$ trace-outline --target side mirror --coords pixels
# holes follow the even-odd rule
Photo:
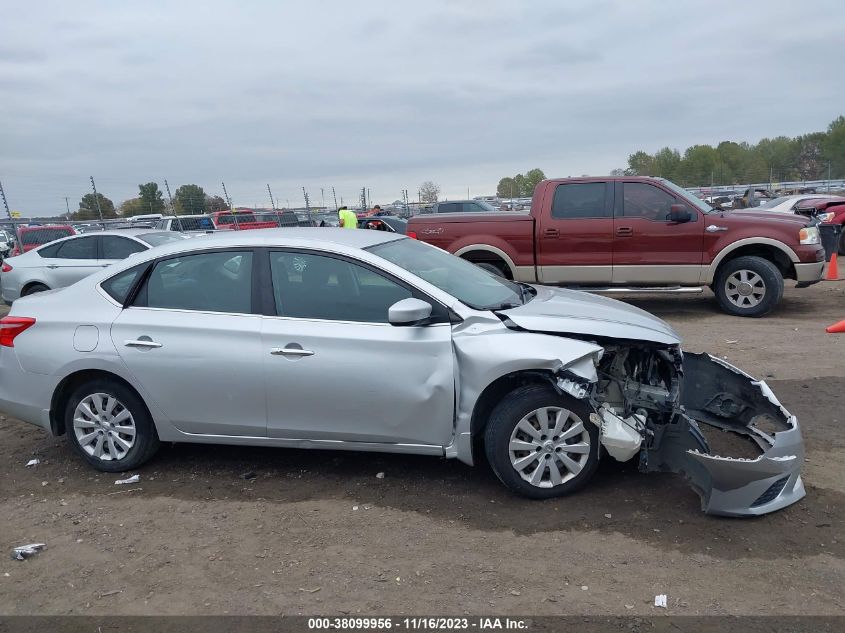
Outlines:
[[[396,326],[410,326],[419,324],[429,318],[432,312],[432,306],[427,302],[414,298],[407,298],[394,303],[389,309],[388,319],[390,324]]]
[[[682,204],[674,204],[670,206],[669,221],[676,223],[684,223],[692,221],[692,215],[686,206]]]

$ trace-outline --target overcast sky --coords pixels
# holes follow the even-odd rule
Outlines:
[[[0,176],[11,207],[29,215],[49,215],[64,210],[66,195],[74,211],[93,174],[99,190],[117,203],[136,195],[139,182],[197,183],[217,195],[224,180],[235,204],[269,206],[268,182],[281,204],[302,205],[302,185],[319,204],[321,187],[351,202],[363,185],[370,188],[375,202],[392,202],[404,187],[415,197],[420,182],[433,179],[450,198],[494,193],[498,178],[540,166],[548,176],[607,174],[635,151],[774,136],[820,131],[845,110],[843,30],[845,2],[831,1],[698,2],[429,0],[424,2],[366,1],[257,2],[6,2],[0,26]]]

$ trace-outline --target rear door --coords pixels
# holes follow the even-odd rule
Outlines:
[[[544,211],[537,220],[536,233],[538,278],[541,283],[609,284],[612,276],[613,238],[613,183],[591,181],[561,183],[547,190],[541,207]]]
[[[649,182],[617,182],[614,224],[615,232],[613,259],[613,283],[632,285],[697,284],[701,281],[703,249],[704,221],[700,212],[672,193]],[[669,221],[670,206],[674,204],[684,204],[692,218],[689,222],[680,223]]]
[[[99,253],[100,265],[104,267],[120,261],[133,254],[147,250],[147,247],[137,241],[127,237],[111,235],[100,236],[100,251]]]
[[[44,258],[45,280],[49,288],[59,288],[68,286],[101,269],[101,264],[97,258],[97,252],[99,236],[84,236],[61,242],[55,250],[49,248],[48,253],[52,256]]]
[[[114,345],[130,372],[175,427],[186,433],[231,436],[266,436],[266,415],[260,335],[260,320],[253,298],[253,252],[249,249],[227,249],[192,253],[160,260],[153,267],[132,305],[123,310],[112,325],[111,334]]]

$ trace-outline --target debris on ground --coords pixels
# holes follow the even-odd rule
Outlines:
[[[738,340],[725,340],[726,344],[734,344],[738,343]]]
[[[589,587],[585,585],[580,586],[581,590],[586,591],[590,588]]]
[[[612,518],[612,514],[611,513],[608,513],[604,514],[604,516],[605,518],[610,519]]]
[[[140,475],[136,474],[124,479],[115,481],[115,485],[119,485],[132,484],[136,483],[140,481]]]
[[[385,472],[380,472],[376,474],[376,478],[379,479],[384,479],[385,477]]]
[[[26,463],[26,467],[32,467],[37,465],[40,464],[40,460],[36,458],[33,458]]]
[[[667,595],[663,594],[659,594],[655,596],[654,603],[655,607],[667,608]]]
[[[38,553],[47,547],[44,543],[34,543],[26,545],[20,546],[14,548],[11,553],[11,558],[15,560],[24,560]]]
[[[250,471],[243,473],[240,477],[245,480],[254,480],[257,478],[257,474],[253,471]]]

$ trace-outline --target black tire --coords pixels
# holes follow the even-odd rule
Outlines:
[[[475,265],[484,270],[495,275],[505,278],[506,276],[503,267],[495,263],[489,262],[476,262]]]
[[[49,290],[49,287],[43,284],[39,283],[35,283],[27,287],[21,294],[21,296],[28,296],[36,293],[43,292]]]
[[[145,405],[138,395],[131,389],[117,381],[105,379],[97,379],[86,383],[77,388],[69,398],[64,414],[66,433],[71,446],[85,461],[98,470],[106,472],[121,472],[134,469],[149,460],[158,450],[160,443],[153,421]],[[94,394],[105,394],[115,398],[122,409],[128,410],[134,423],[135,431],[134,441],[129,449],[124,454],[108,460],[89,454],[79,441],[74,424],[74,414],[81,401]],[[109,452],[108,446],[104,445],[104,450]],[[100,429],[101,434],[107,432]]]
[[[550,385],[528,385],[515,390],[503,398],[493,411],[484,434],[485,453],[494,472],[504,485],[517,494],[534,499],[554,498],[574,492],[584,486],[595,472],[599,461],[599,434],[597,426],[588,419],[592,409],[588,405],[567,395],[558,394]],[[544,407],[555,407],[571,411],[579,420],[584,431],[571,440],[579,444],[584,444],[584,432],[589,439],[589,450],[576,459],[583,459],[580,471],[573,475],[567,470],[563,482],[556,485],[551,484],[551,468],[547,460],[541,474],[541,487],[525,480],[511,460],[510,443],[516,427],[526,416]],[[562,449],[556,448],[549,454],[541,450],[536,461],[527,463],[526,470],[537,472],[543,459],[550,460],[559,472],[563,464],[559,467],[557,456]],[[531,451],[516,451],[515,459],[529,459]],[[565,428],[576,424],[576,419],[570,418]]]
[[[784,288],[784,279],[779,269],[769,260],[756,256],[743,256],[729,261],[721,266],[717,274],[714,286],[714,291],[720,306],[723,311],[731,315],[756,318],[764,316],[773,310],[782,299]],[[763,295],[757,299],[755,294],[748,297],[737,296],[737,300],[741,303],[747,301],[756,303],[746,307],[733,302],[730,298],[726,286],[729,279],[735,274],[741,275],[743,271],[754,274],[759,281],[754,286],[755,290],[760,289],[762,283]]]

